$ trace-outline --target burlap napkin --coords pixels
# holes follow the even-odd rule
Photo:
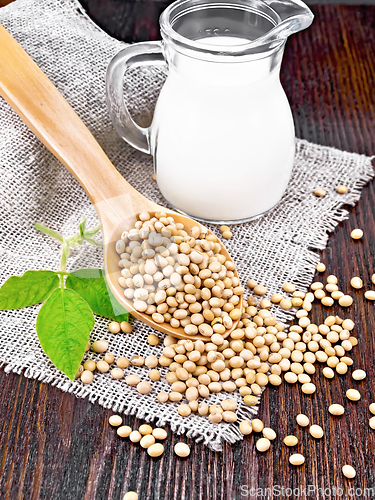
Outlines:
[[[286,194],[279,204],[270,214],[255,222],[234,226],[232,239],[226,244],[236,263],[243,285],[250,276],[266,285],[271,293],[280,291],[284,281],[292,281],[302,290],[306,290],[312,279],[319,256],[316,251],[325,248],[328,234],[347,214],[341,205],[353,204],[359,199],[361,187],[373,177],[373,170],[370,158],[297,140],[294,172]],[[19,42],[60,90],[92,132],[117,168],[134,187],[154,201],[165,204],[156,184],[152,179],[152,158],[134,150],[120,139],[111,124],[105,102],[105,72],[110,59],[123,47],[122,43],[111,38],[92,23],[75,0],[19,0],[0,10],[0,21]],[[69,173],[39,142],[4,101],[0,98],[0,256],[0,285],[11,275],[18,275],[30,269],[56,269],[59,261],[58,247],[52,240],[33,229],[36,221],[67,234],[74,234],[82,216],[86,215],[89,225],[98,225],[97,216],[84,191]],[[114,380],[107,374],[97,374],[92,384],[84,387],[80,381],[72,382],[51,364],[39,345],[35,329],[38,306],[21,310],[0,312],[0,362],[7,372],[13,371],[57,386],[61,389],[120,412],[131,413],[160,425],[169,423],[173,430],[195,437],[216,450],[221,450],[223,440],[234,442],[242,437],[236,424],[211,424],[207,418],[193,415],[185,418],[179,416],[174,403],[161,404],[156,401],[156,393],[170,389],[164,378],[154,384],[150,394],[142,396],[122,380]],[[106,319],[98,318],[91,338],[108,338],[111,352],[118,356],[161,354],[162,347],[151,347],[145,339],[152,329],[136,321],[132,335],[112,335],[108,333]],[[134,111],[140,119],[151,116],[150,103],[154,102],[165,75],[163,69],[152,68],[132,72],[127,79],[127,92]],[[69,262],[69,269],[102,266],[102,251],[88,246],[74,252]],[[258,409],[245,407],[237,394],[239,419],[251,418]],[[148,376],[144,368],[128,368],[127,373],[138,373],[143,380]],[[317,186],[328,192],[324,198],[317,198],[311,193]],[[350,189],[346,195],[336,193],[337,184],[346,184]],[[226,397],[223,393],[209,396],[209,403],[220,401]],[[280,320],[287,321],[293,315],[274,311]],[[210,228],[218,234],[217,228]]]

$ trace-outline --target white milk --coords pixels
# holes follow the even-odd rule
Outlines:
[[[279,81],[279,68],[282,54],[281,50],[278,65],[270,72],[270,57],[248,62],[207,62],[173,52],[170,56],[169,75],[159,97],[151,129],[151,145],[154,156],[158,184],[163,195],[175,208],[196,218],[220,221],[232,221],[251,218],[270,210],[281,198],[289,180],[294,158],[294,126],[289,104]],[[208,44],[233,45],[247,42],[240,39],[224,37],[213,37],[200,41]]]

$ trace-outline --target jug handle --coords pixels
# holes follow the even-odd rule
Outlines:
[[[135,123],[130,114],[124,99],[123,90],[124,75],[130,67],[140,66],[146,63],[165,62],[162,50],[162,41],[156,41],[154,42],[143,42],[134,44],[127,47],[120,51],[111,61],[108,67],[106,77],[106,84],[107,104],[112,122],[118,133],[124,140],[140,151],[150,154],[149,129],[141,127]]]

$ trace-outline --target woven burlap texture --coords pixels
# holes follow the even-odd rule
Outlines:
[[[329,232],[348,215],[342,204],[353,204],[359,199],[361,187],[372,177],[373,171],[370,158],[308,143],[297,139],[293,176],[283,199],[271,213],[257,221],[233,226],[233,237],[226,244],[237,266],[243,285],[251,277],[268,287],[270,293],[279,292],[284,281],[291,281],[305,291],[312,280],[319,256],[316,250],[324,250]],[[152,178],[152,158],[136,151],[119,138],[110,121],[105,102],[105,72],[109,61],[125,45],[108,36],[92,23],[75,0],[19,0],[0,10],[0,21],[20,43],[63,94],[88,127],[123,176],[138,190],[155,202],[166,204]],[[55,242],[34,229],[34,223],[40,222],[67,235],[75,234],[82,215],[87,217],[89,228],[98,224],[96,213],[84,191],[70,174],[33,135],[4,101],[0,98],[0,171],[1,179],[0,202],[0,285],[11,275],[19,275],[30,269],[58,269],[59,249]],[[221,450],[223,439],[232,443],[242,438],[237,424],[211,424],[207,418],[192,415],[187,418],[179,417],[176,403],[158,404],[155,394],[170,387],[164,379],[153,383],[150,395],[140,395],[122,380],[114,380],[107,374],[97,374],[92,384],[84,387],[80,381],[72,382],[52,365],[40,347],[35,329],[38,306],[16,311],[0,312],[0,362],[7,372],[23,373],[28,377],[32,377],[118,412],[130,413],[159,425],[170,424],[173,430],[201,440],[213,449]],[[165,77],[165,69],[150,68],[131,72],[126,81],[125,90],[133,111],[139,119],[151,116],[152,106]],[[118,356],[161,354],[162,346],[151,347],[146,340],[152,329],[136,321],[132,335],[110,335],[107,330],[108,320],[98,317],[91,339],[108,338],[111,352]],[[70,270],[86,267],[102,267],[102,251],[87,245],[73,252],[68,264]],[[239,420],[253,417],[258,408],[244,407],[238,394],[232,396],[237,399]],[[133,367],[126,370],[126,374],[137,373],[143,379],[148,379],[146,369]],[[311,193],[315,187],[323,188],[327,195],[318,199]],[[222,393],[208,397],[208,403],[217,402],[229,396]],[[274,310],[281,321],[289,321],[293,314]],[[345,184],[350,188],[346,195],[336,193],[337,184]],[[213,226],[212,230],[219,235],[218,228]]]

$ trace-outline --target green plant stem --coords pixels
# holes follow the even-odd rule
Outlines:
[[[64,276],[70,273],[65,273],[67,260],[70,248],[74,248],[81,245],[84,240],[94,246],[102,246],[102,243],[97,241],[93,238],[100,230],[101,226],[99,226],[90,231],[86,231],[86,220],[84,216],[79,226],[80,233],[65,239],[61,234],[39,223],[35,224],[35,228],[57,240],[61,243],[61,248],[62,252],[58,274],[60,279],[60,288],[64,288]]]
[[[55,239],[63,243],[63,236],[58,232],[50,229],[42,224],[36,223],[35,226],[35,228],[41,231]]]
[[[71,274],[71,273],[59,270],[59,271],[56,272],[57,275],[59,275],[60,287],[61,288],[65,288],[64,277],[65,276],[70,276]]]
[[[68,254],[70,247],[69,245],[65,240],[62,245],[62,253],[59,270],[60,272],[64,272],[66,268],[66,263],[68,255]],[[59,278],[62,279],[62,276]]]

